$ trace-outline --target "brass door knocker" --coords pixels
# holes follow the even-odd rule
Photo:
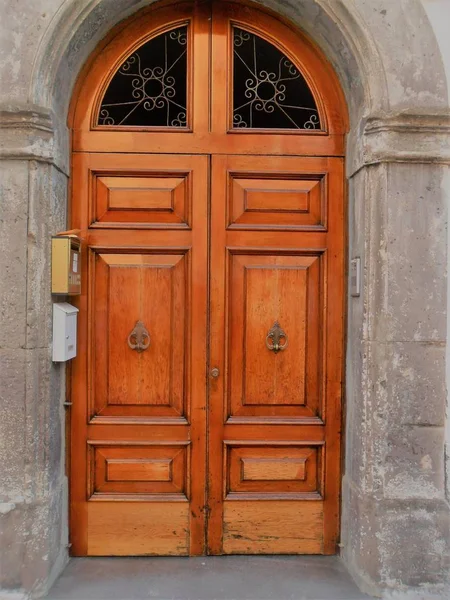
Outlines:
[[[143,323],[140,319],[136,324],[134,328],[128,337],[128,344],[131,349],[136,351],[140,353],[146,350],[150,345],[150,335]]]
[[[269,331],[266,337],[266,344],[267,348],[275,353],[275,354],[286,349],[288,345],[288,337],[285,332],[281,327],[277,320]],[[285,343],[280,343],[283,339]]]

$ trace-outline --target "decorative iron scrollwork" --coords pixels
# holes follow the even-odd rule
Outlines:
[[[140,353],[146,350],[150,345],[150,335],[143,322],[139,320],[136,324],[134,328],[128,337],[128,344],[131,349],[136,351]]]
[[[266,340],[266,344],[267,348],[275,353],[275,354],[286,349],[288,345],[288,337],[284,330],[281,327],[277,320],[269,331]],[[285,343],[281,343],[283,339]]]
[[[296,129],[304,130],[321,129],[317,106],[312,93],[304,76],[288,57],[272,44],[261,37],[234,26],[233,30],[234,62],[233,89],[233,128]]]
[[[104,95],[98,116],[98,126],[134,126],[187,128],[187,78],[188,26],[182,26],[154,37],[133,52],[121,65],[113,77]]]

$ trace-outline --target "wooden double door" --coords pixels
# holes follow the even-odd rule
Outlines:
[[[89,195],[90,202],[74,207],[76,222],[92,222],[84,236],[83,274],[84,290],[80,300],[79,355],[73,366],[71,479],[72,545],[74,555],[169,555],[289,553],[334,553],[338,534],[343,291],[342,158],[329,158],[235,155],[189,155],[81,153],[74,155],[73,172],[80,193]]]
[[[72,134],[71,226],[82,235],[82,295],[73,301],[79,306],[78,355],[71,368],[70,478],[71,540],[73,555],[173,555],[287,553],[335,553],[339,526],[340,450],[344,290],[344,153],[347,122],[345,104],[335,73],[319,50],[290,25],[244,2],[216,0],[166,0],[152,5],[111,32],[88,61],[75,91],[69,122]]]

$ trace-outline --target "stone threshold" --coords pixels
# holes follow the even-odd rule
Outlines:
[[[338,557],[308,556],[225,556],[213,557],[173,558],[169,557],[147,558],[80,558],[72,559],[47,596],[45,600],[361,600],[371,598],[360,592]]]

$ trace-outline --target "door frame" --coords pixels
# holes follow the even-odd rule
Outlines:
[[[279,136],[284,138],[282,152],[294,156],[310,156],[343,157],[347,124],[347,113],[344,97],[336,76],[329,64],[318,49],[306,37],[278,15],[249,2],[233,2],[228,3],[244,18],[247,8],[255,9],[261,17],[261,23],[266,26],[274,17],[280,24],[280,30],[288,34],[291,44],[301,42],[301,47],[306,50],[310,63],[320,71],[321,89],[318,93],[327,119],[327,135],[302,134]],[[100,131],[92,131],[92,123],[89,119],[99,95],[99,89],[104,89],[104,81],[100,87],[101,73],[96,70],[96,60],[109,44],[120,43],[120,33],[123,29],[133,39],[133,31],[143,30],[146,16],[159,15],[156,24],[167,23],[167,16],[172,12],[173,16],[172,23],[180,20],[179,6],[173,7],[171,2],[166,1],[152,5],[118,26],[102,42],[90,58],[78,79],[72,99],[69,117],[72,135],[72,152],[78,152],[82,147],[89,152],[99,152],[110,144],[111,137]],[[345,293],[343,294],[342,335],[343,349],[341,367],[343,382],[344,372],[346,307]],[[205,76],[205,63],[197,72],[193,74],[193,87],[198,89]],[[346,191],[344,188],[343,198],[344,248],[346,245]],[[150,140],[148,132],[142,131],[137,148],[144,148]],[[213,150],[207,150],[200,142],[195,147],[195,154],[214,154]],[[259,150],[262,155],[270,155],[270,136],[267,136],[268,144]],[[204,116],[199,110],[197,116],[200,129],[207,126]],[[163,150],[168,152],[178,143],[173,134],[165,134],[171,136],[173,143]],[[204,15],[206,3],[198,3],[198,14]],[[241,147],[242,136],[235,135],[234,139],[239,140],[230,149]],[[344,278],[347,271],[346,256],[344,252]],[[154,147],[159,147],[163,143],[159,137]],[[251,154],[252,140],[246,152]],[[343,384],[339,394],[344,399]],[[340,473],[338,485],[340,490],[342,477]],[[140,45],[142,38],[137,43],[135,37],[134,42],[135,46]],[[73,201],[71,192],[69,206],[72,207]],[[341,431],[343,422],[343,413],[341,409]],[[70,373],[68,373],[68,387],[70,387]],[[90,87],[91,93],[85,94]],[[341,464],[343,452],[341,450]],[[338,520],[337,513],[334,520]],[[154,131],[150,135],[155,136]]]

